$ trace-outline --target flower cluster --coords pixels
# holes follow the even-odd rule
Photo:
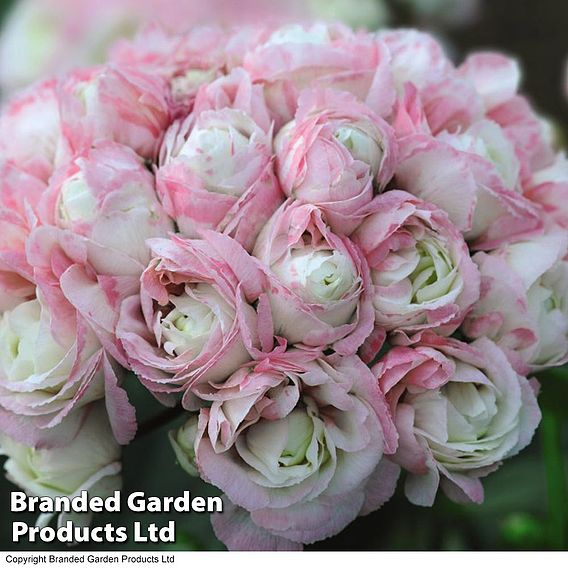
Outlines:
[[[225,511],[212,517],[216,535],[232,549],[294,549],[338,533],[358,516],[373,512],[393,495],[401,470],[405,472],[405,493],[412,503],[431,506],[440,488],[453,500],[480,502],[483,498],[482,478],[529,444],[540,418],[533,372],[568,361],[568,170],[565,156],[555,150],[550,130],[518,91],[520,73],[516,62],[496,53],[477,53],[456,68],[433,38],[417,31],[354,32],[341,24],[321,24],[197,29],[175,37],[152,28],[132,42],[118,44],[109,63],[46,81],[14,97],[0,117],[0,311],[0,422],[10,478],[26,487],[36,487],[19,463],[31,452],[35,469],[47,468],[47,478],[76,457],[60,458],[98,429],[108,440],[85,465],[82,479],[71,477],[59,488],[68,494],[106,479],[103,491],[117,480],[118,445],[108,442],[110,430],[120,445],[133,440],[137,421],[124,389],[123,370],[132,371],[163,406],[180,404],[187,413],[185,425],[169,435],[180,466],[219,488],[225,495]]]

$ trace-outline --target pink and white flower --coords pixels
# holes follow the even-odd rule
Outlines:
[[[409,89],[415,91],[419,99],[429,133],[436,135],[445,130],[450,131],[462,130],[483,116],[483,106],[481,98],[470,81],[461,76],[445,53],[442,45],[430,35],[416,30],[388,30],[379,33],[379,38],[386,44],[390,57],[390,68],[398,94],[402,97]]]
[[[474,306],[465,323],[464,330],[469,337],[488,337],[497,343],[506,353],[517,370],[524,374],[528,372],[562,364],[568,360],[568,290],[567,286],[568,264],[564,259],[568,248],[568,243],[565,233],[555,231],[540,237],[516,243],[489,253],[478,253],[473,257],[481,272],[481,298]]]
[[[174,123],[167,133],[160,167],[157,172],[157,188],[168,215],[175,219],[182,234],[191,238],[198,238],[203,229],[213,229],[232,236],[248,250],[252,249],[259,231],[284,199],[273,169],[271,132],[264,131],[251,116],[238,109],[225,108],[217,111],[204,111],[200,114],[191,114],[185,120]]]
[[[66,303],[51,303],[38,291],[37,298],[20,304],[2,315],[0,323],[0,422],[3,432],[25,445],[46,447],[64,446],[70,442],[80,424],[79,418],[69,423],[69,416],[74,412],[78,412],[91,402],[107,396],[107,410],[117,440],[122,443],[130,442],[135,432],[136,424],[133,411],[124,392],[119,386],[115,371],[95,335],[81,316]]]
[[[300,96],[295,119],[280,130],[275,140],[279,178],[286,195],[317,205],[324,210],[335,232],[348,233],[361,222],[363,208],[372,200],[375,189],[382,190],[393,176],[397,157],[393,130],[388,124],[350,94],[331,90],[306,90]]]
[[[361,253],[348,238],[334,234],[326,223],[322,211],[316,206],[289,200],[281,206],[263,230],[256,243],[254,254],[266,268],[270,288],[268,294],[272,311],[275,332],[293,343],[302,343],[315,347],[330,345],[341,355],[354,354],[373,330],[373,310],[371,296],[369,269]]]
[[[150,74],[155,74],[167,80],[171,97],[175,103],[174,108],[175,115],[183,111],[185,116],[190,110],[199,87],[212,81],[223,73],[227,58],[223,45],[226,40],[226,31],[221,25],[198,26],[189,28],[182,33],[173,35],[161,27],[151,25],[141,30],[133,39],[125,39],[114,43],[110,52],[110,61],[118,66],[136,68]]]
[[[256,314],[251,306],[262,294],[261,282],[262,274],[255,261],[234,241],[228,237],[212,234],[208,240],[187,240],[177,237],[149,241],[153,257],[142,277],[140,295],[134,295],[123,302],[116,334],[127,355],[129,367],[135,371],[148,389],[159,396],[183,391],[196,384],[222,382],[242,364],[251,359],[247,346],[258,347],[258,334],[254,324],[248,325]],[[270,325],[270,321],[262,318],[263,326]]]
[[[479,297],[479,276],[477,268],[471,260],[467,247],[461,236],[443,211],[404,192],[392,190],[376,198],[371,213],[353,235],[353,240],[360,248],[370,267],[373,287],[371,292],[376,324],[388,331],[416,331],[433,327],[448,334],[456,329]]]
[[[481,479],[529,443],[540,417],[530,373],[568,362],[568,192],[568,167],[549,126],[518,92],[520,73],[516,61],[495,53],[474,54],[457,68],[432,36],[411,29],[365,34],[335,23],[233,25],[249,17],[259,0],[199,2],[186,21],[174,9],[159,15],[176,29],[213,15],[216,6],[227,8],[212,26],[194,27],[177,36],[151,25],[137,39],[116,44],[110,62],[46,81],[8,101],[0,118],[0,427],[11,478],[30,492],[41,492],[43,475],[53,491],[72,496],[82,488],[104,491],[118,484],[117,445],[133,440],[137,418],[123,386],[123,371],[133,373],[161,404],[187,410],[187,423],[169,436],[181,467],[223,490],[226,512],[213,518],[214,532],[232,549],[293,549],[336,534],[355,518],[375,510],[393,494],[400,469],[406,470],[406,493],[412,502],[431,506],[440,486],[454,501],[482,501]],[[279,14],[310,9],[318,2],[289,1]],[[85,462],[80,471],[68,466],[75,459]],[[142,18],[146,0],[135,3]]]
[[[43,195],[39,207],[40,221],[44,224],[58,227],[88,238],[101,246],[116,250],[144,267],[148,263],[150,256],[146,240],[153,237],[163,236],[173,229],[173,223],[166,215],[157,198],[154,179],[141,158],[131,148],[109,141],[97,143],[87,150],[75,156],[71,162],[57,171]]]
[[[291,351],[273,359],[267,359],[236,374],[209,394],[214,406],[201,409],[195,428],[195,418],[191,418],[189,426],[172,435],[174,448],[196,466],[201,476],[224,491],[232,502],[250,513],[248,521],[255,532],[297,543],[309,543],[334,535],[360,514],[375,510],[390,496],[389,492],[376,500],[374,474],[378,470],[383,474],[380,484],[393,490],[399,472],[393,464],[385,466],[383,454],[396,448],[396,436],[382,396],[367,366],[357,356],[318,358],[317,352]],[[246,529],[237,527],[230,528],[221,519],[213,521],[220,537]]]
[[[164,132],[171,120],[171,114],[166,83],[163,79],[131,67],[108,65],[75,71],[64,78],[58,88],[59,105],[61,116],[61,126],[63,137],[73,153],[85,152],[93,143],[100,139],[110,140],[129,147],[142,157],[151,160],[155,158]]]
[[[540,414],[533,385],[514,371],[503,352],[490,340],[482,338],[470,345],[451,339],[446,339],[427,332],[418,344],[412,347],[394,347],[373,368],[391,411],[399,436],[399,444],[396,454],[390,458],[407,472],[405,491],[408,498],[414,504],[428,506],[433,505],[439,485],[451,499],[460,502],[482,502],[484,494],[480,479],[498,468],[502,460],[515,454],[528,445],[540,420]]]
[[[255,122],[265,133],[270,133],[272,126],[272,119],[266,104],[262,84],[254,84],[250,75],[243,68],[235,68],[231,72],[201,86],[196,93],[193,111],[197,117],[204,111],[217,111],[227,108],[241,111],[251,117]]]
[[[314,23],[310,25],[290,24],[274,30],[260,43],[255,46],[249,46],[242,65],[252,75],[254,82],[264,82],[268,105],[276,120],[276,129],[291,120],[296,113],[297,101],[300,91],[307,87],[327,87],[350,92],[367,105],[379,116],[387,116],[391,111],[396,95],[389,65],[389,54],[384,44],[372,35],[357,33],[339,24]]]
[[[506,157],[509,153],[506,142],[501,135],[495,136],[495,127],[487,123],[488,135],[493,134],[492,138],[477,138],[470,148],[466,137],[444,136],[436,138],[423,134],[409,135],[401,144],[401,156],[395,176],[396,184],[420,198],[436,205],[447,212],[451,220],[475,248],[490,249],[511,241],[535,234],[542,229],[543,224],[538,208],[515,189],[505,186],[504,179],[513,180],[517,177],[515,162],[508,162]],[[498,155],[498,151],[505,155],[504,166],[493,162],[484,157]]]
[[[36,448],[23,445],[4,435],[0,435],[0,454],[9,457],[4,464],[7,479],[31,495],[55,497],[59,496],[76,497],[84,490],[89,492],[89,497],[96,496],[106,498],[121,488],[122,483],[120,459],[121,455],[120,446],[115,442],[103,404],[95,403],[88,407],[78,431],[74,431],[76,419],[75,415],[65,423],[65,428],[70,431],[70,442],[65,447],[53,448]],[[67,520],[80,520],[82,525],[90,522],[92,514],[61,513],[58,520],[60,527]],[[54,513],[45,513],[40,515],[37,521],[38,526],[48,525]]]
[[[107,349],[118,361],[124,362],[122,355],[115,347],[114,333],[121,301],[139,290],[139,278],[150,259],[150,250],[146,242],[150,238],[165,236],[173,227],[173,223],[165,214],[155,194],[153,177],[144,166],[142,159],[128,148],[106,140],[80,154],[54,175],[50,185],[41,198],[39,216],[41,224],[33,229],[27,243],[27,258],[34,270],[34,280],[46,296],[70,302],[87,320]],[[56,319],[65,315],[55,314]]]
[[[57,80],[50,79],[29,88],[17,94],[4,108],[0,118],[0,151],[3,159],[23,172],[35,177],[44,182],[48,181],[54,170],[62,161],[65,155],[57,93]]]

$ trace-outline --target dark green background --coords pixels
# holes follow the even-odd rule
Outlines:
[[[485,481],[486,499],[483,505],[457,506],[440,495],[434,508],[426,509],[411,506],[405,501],[400,487],[395,497],[379,511],[355,522],[339,535],[309,548],[324,550],[444,550],[543,549],[558,547],[557,528],[548,512],[546,478],[539,432],[530,448],[511,460]],[[524,69],[524,88],[540,112],[554,120],[561,132],[568,126],[568,103],[562,92],[564,66],[568,52],[568,2],[564,0],[485,0],[481,19],[473,25],[445,34],[454,46],[456,61],[473,49],[496,48],[520,58]],[[144,491],[149,495],[177,495],[187,488],[196,495],[217,494],[215,489],[196,479],[190,478],[177,466],[167,438],[168,425],[140,438],[124,450],[124,492]],[[170,549],[224,549],[213,535],[207,515],[137,515],[126,513],[118,517],[97,516],[96,523],[103,524],[108,521],[128,526],[135,520],[164,524],[173,517],[177,522],[177,543]],[[566,460],[568,445],[566,426],[568,418],[568,372],[560,371],[543,378],[543,387],[540,401],[546,412],[565,422],[559,449]],[[0,479],[0,550],[14,549],[11,539],[11,524],[15,519],[34,523],[33,515],[9,515],[9,491],[15,487]],[[142,421],[159,414],[162,410],[132,377],[128,385]],[[406,14],[395,8],[395,24],[406,25],[411,23]],[[100,549],[136,548],[131,545],[103,545]],[[11,0],[0,0],[1,14],[11,4]],[[152,550],[153,546],[137,545],[142,550]],[[561,503],[564,509],[568,511],[568,503]]]

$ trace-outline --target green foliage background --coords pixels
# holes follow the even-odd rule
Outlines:
[[[454,505],[441,494],[432,509],[413,507],[404,500],[401,483],[395,497],[380,510],[367,517],[359,519],[339,535],[308,548],[323,550],[484,550],[507,549],[568,549],[568,505],[565,474],[568,451],[568,369],[559,369],[540,377],[542,385],[540,401],[546,417],[531,447],[485,480],[486,497],[484,505]],[[561,84],[568,50],[565,28],[568,17],[568,3],[564,0],[541,0],[537,3],[527,0],[484,0],[482,18],[470,27],[446,34],[453,46],[458,61],[471,49],[498,48],[521,59],[525,72],[524,88],[541,112],[554,121],[561,136],[568,123],[568,101],[563,97]],[[147,495],[166,496],[177,495],[188,489],[195,495],[218,495],[217,489],[188,476],[177,466],[167,438],[167,431],[179,423],[179,419],[138,439],[124,450],[124,492],[145,491]],[[95,523],[103,525],[107,522],[129,526],[135,521],[164,525],[173,517],[177,526],[177,541],[175,545],[157,547],[163,550],[223,550],[223,546],[214,536],[206,514],[162,514],[142,515],[125,512],[119,516],[98,515]],[[0,482],[0,550],[66,548],[53,546],[17,547],[11,541],[11,525],[16,519],[34,524],[34,515],[9,514],[9,493],[14,487],[2,478]],[[142,421],[157,415],[163,410],[140,386],[134,377],[129,377],[128,389]],[[108,545],[98,546],[99,550],[140,549],[147,551],[157,549],[152,545]],[[406,13],[394,8],[395,25],[411,24]],[[0,0],[1,19],[13,0]],[[98,549],[90,544],[87,549]]]

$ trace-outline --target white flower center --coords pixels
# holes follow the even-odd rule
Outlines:
[[[498,410],[495,392],[487,386],[473,383],[464,383],[450,382],[441,389],[448,402],[448,442],[463,442],[478,441],[486,435]]]
[[[385,267],[380,270],[372,270],[372,277],[375,284],[385,287],[398,284],[406,280],[408,290],[407,299],[408,303],[423,304],[445,296],[455,287],[458,276],[457,271],[448,255],[439,242],[431,238],[424,238],[416,243],[415,247],[391,253]]]
[[[448,448],[448,444],[457,444],[455,449],[466,451],[464,444],[477,443],[485,437],[493,435],[494,423],[499,411],[499,403],[496,390],[490,386],[480,383],[451,381],[438,390],[430,390],[408,395],[405,401],[411,403],[415,410],[415,428],[427,438],[438,460],[444,461],[447,456],[443,451]],[[462,362],[457,362],[456,374],[463,376],[470,376],[474,381],[476,376],[482,375],[481,371],[470,365]]]
[[[306,301],[320,304],[324,304],[340,300],[354,285],[356,277],[355,269],[350,259],[336,250],[316,250],[312,247],[308,246],[301,249],[292,250],[287,258],[283,261],[275,264],[272,268],[274,272],[282,282],[297,293]]]
[[[531,359],[531,363],[541,365],[553,363],[564,355],[568,349],[568,290],[565,284],[568,273],[566,262],[559,265],[547,272],[532,285],[527,292],[528,304],[531,315],[537,326],[539,339],[538,350]]]
[[[193,129],[188,139],[182,148],[179,155],[189,159],[193,170],[197,172],[204,181],[207,189],[212,192],[231,195],[240,195],[246,188],[231,184],[229,179],[239,172],[235,171],[238,166],[235,160],[235,156],[249,147],[251,140],[249,134],[230,125],[226,127],[217,126],[203,129],[197,127]]]
[[[195,356],[199,354],[207,342],[217,325],[230,325],[234,318],[234,312],[226,302],[213,287],[207,284],[201,283],[191,287],[186,287],[186,294],[179,296],[170,295],[170,302],[173,307],[166,317],[162,318],[160,322],[160,331],[164,349],[170,356],[179,356],[188,352]]]
[[[354,158],[369,165],[373,176],[377,175],[383,159],[383,150],[379,143],[363,130],[353,125],[346,125],[338,128],[334,134],[335,138],[345,146]]]
[[[216,71],[213,67],[212,69],[190,69],[183,75],[174,77],[171,82],[171,87],[172,93],[175,99],[178,99],[192,92],[200,86],[211,82],[215,79]]]
[[[4,313],[0,321],[0,366],[3,375],[13,382],[25,381],[36,375],[46,373],[62,362],[65,357],[65,351],[55,342],[48,329],[41,325],[42,310],[38,300],[33,300],[21,304],[11,311]],[[72,361],[66,361],[70,373]]]
[[[61,187],[58,206],[58,214],[61,222],[94,221],[97,202],[88,185],[82,172],[78,172],[63,183]]]
[[[89,81],[83,81],[77,84],[75,88],[75,95],[83,106],[84,111],[87,115],[94,114],[97,108],[99,92],[98,77],[96,77]]]
[[[4,454],[9,458],[4,465],[6,472],[20,487],[30,493],[50,496],[61,495],[72,495],[101,469],[120,459],[120,447],[115,441],[111,431],[104,405],[98,404],[92,406],[77,435],[71,443],[63,447],[45,448],[34,448],[28,447],[0,434],[0,443]],[[113,485],[119,485],[117,477],[110,478],[106,477],[103,483],[99,482],[87,488],[92,495],[102,495]]]
[[[252,426],[236,440],[236,448],[241,457],[252,468],[251,477],[256,481],[270,487],[282,487],[291,486],[301,482],[319,470],[321,466],[329,457],[323,424],[312,404],[308,403],[308,408],[296,409],[280,420],[263,420]]]
[[[306,454],[313,436],[314,430],[314,424],[312,419],[304,412],[300,410],[294,410],[288,422],[288,435],[286,444],[280,456],[279,461],[280,465],[284,467],[297,465],[303,462],[306,458]]]

